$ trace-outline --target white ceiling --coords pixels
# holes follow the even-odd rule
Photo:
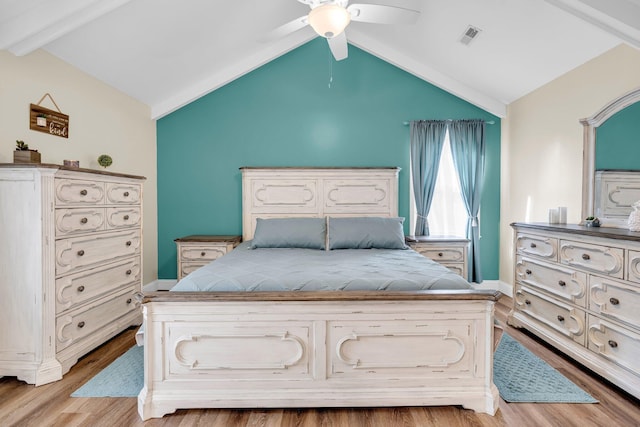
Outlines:
[[[316,34],[308,27],[282,38],[266,43],[260,40],[271,30],[308,12],[310,7],[292,0],[0,0],[0,48],[22,56],[40,47],[72,65],[150,106],[153,118],[159,118],[314,38]],[[417,24],[397,26],[352,22],[345,32],[350,43],[501,117],[505,115],[506,105],[622,42],[640,49],[640,0],[361,0],[367,3],[396,5],[421,10]],[[458,41],[469,24],[483,30],[469,46]]]

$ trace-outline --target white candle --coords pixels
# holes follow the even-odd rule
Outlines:
[[[549,209],[549,223],[552,224],[557,224],[559,219],[559,216],[558,209]]]
[[[559,207],[557,208],[558,212],[558,223],[562,224],[566,224],[567,222],[567,207]]]

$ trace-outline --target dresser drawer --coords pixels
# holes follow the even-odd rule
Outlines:
[[[105,185],[101,182],[80,180],[68,179],[55,179],[55,201],[57,206],[72,205],[88,205],[103,204],[105,196]]]
[[[56,237],[88,232],[105,230],[105,212],[104,208],[98,208],[89,207],[85,208],[78,208],[56,209],[55,213]]]
[[[59,240],[56,245],[56,273],[58,276],[72,271],[72,270],[97,266],[105,263],[132,256],[140,253],[141,235],[140,230],[134,230],[130,231],[118,231],[113,233],[70,238]]]
[[[516,284],[515,290],[514,307],[519,311],[531,318],[536,323],[561,334],[584,346],[585,344],[585,331],[586,313],[582,310],[578,309],[567,304],[562,303],[532,289]]]
[[[122,207],[112,207],[106,208],[106,212],[107,228],[110,229],[126,228],[131,227],[139,227],[141,224],[141,207]]]
[[[526,285],[546,291],[569,302],[572,302],[582,307],[586,306],[587,274],[583,272],[579,272],[563,266],[555,264],[549,264],[526,257],[517,256],[515,269],[516,275],[516,280]]]
[[[106,204],[140,204],[141,196],[141,186],[137,184],[113,183],[106,183]]]
[[[589,315],[588,338],[588,348],[603,357],[631,371],[636,375],[640,374],[640,335],[604,319]]]
[[[135,310],[139,310],[139,304],[134,298],[137,288],[133,286],[116,293],[81,308],[67,313],[60,316],[56,319],[56,353],[60,351],[90,335],[95,333],[113,321]]]
[[[565,240],[561,240],[560,245],[560,260],[564,264],[600,273],[617,278],[623,278],[624,268],[624,250],[620,248],[606,246]]]
[[[518,233],[516,237],[515,248],[518,254],[534,256],[554,261],[556,261],[558,256],[558,239],[542,236],[522,233]]]
[[[640,283],[640,252],[636,251],[628,250],[628,259],[627,263],[628,273],[628,280],[636,283]]]
[[[227,243],[222,243],[220,244],[192,245],[181,245],[179,255],[182,262],[199,261],[212,261],[219,258],[227,253]]]
[[[140,256],[136,257],[126,261],[110,264],[106,266],[82,272],[69,275],[56,280],[56,312],[60,313],[66,310],[72,309],[91,300],[116,290],[132,283],[140,283]]]
[[[461,247],[442,247],[427,245],[416,244],[411,246],[416,252],[439,263],[456,262],[463,262],[465,250]]]
[[[640,328],[640,288],[609,279],[594,276],[590,276],[590,289],[589,308],[594,312],[626,323],[636,328]]]

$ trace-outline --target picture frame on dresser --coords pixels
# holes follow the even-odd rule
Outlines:
[[[8,326],[0,336],[0,376],[14,376],[30,384],[43,385],[60,379],[84,355],[128,327],[142,324],[142,311],[134,295],[142,289],[142,206],[144,177],[139,176],[46,164],[0,164],[0,233],[3,237],[0,247],[0,322]]]

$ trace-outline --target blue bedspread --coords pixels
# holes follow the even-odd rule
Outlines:
[[[470,289],[471,285],[464,279],[443,266],[411,250],[371,249],[349,249],[328,251],[307,249],[274,248],[266,249],[249,249],[249,242],[244,242],[228,254],[186,276],[171,290],[176,291],[284,291],[383,290],[394,291],[456,289]]]

